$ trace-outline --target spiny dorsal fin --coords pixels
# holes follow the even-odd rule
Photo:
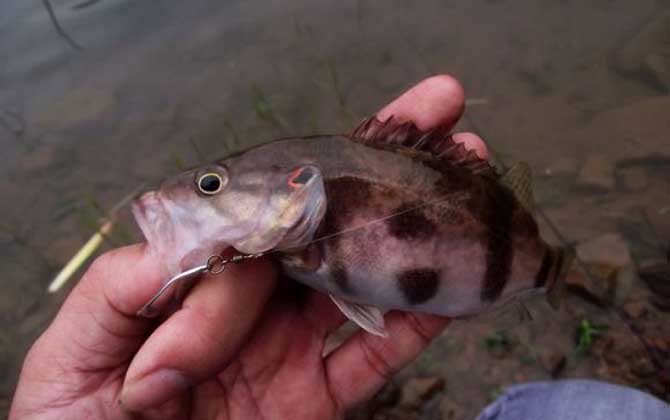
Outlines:
[[[534,213],[535,207],[535,203],[532,188],[532,181],[530,167],[524,162],[518,162],[500,177],[500,182],[514,192],[517,199],[529,213]]]
[[[391,116],[385,121],[381,121],[375,117],[366,118],[353,132],[351,138],[371,146],[396,145],[426,152],[437,158],[468,169],[477,174],[484,174],[496,176],[496,172],[486,160],[479,158],[474,150],[467,150],[463,144],[454,142],[449,132],[449,127],[443,126],[427,131],[420,130],[411,121],[399,123]]]

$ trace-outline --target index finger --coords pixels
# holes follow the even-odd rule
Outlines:
[[[412,121],[420,130],[428,130],[440,126],[445,126],[453,127],[465,110],[465,94],[460,82],[448,75],[436,75],[422,81],[394,100],[377,113],[377,117],[381,120],[385,120],[392,116],[402,121]]]
[[[465,111],[465,95],[464,90],[460,83],[450,75],[443,74],[427,78],[408,90],[377,113],[377,117],[383,121],[392,116],[402,121],[412,121],[420,130],[429,130],[439,126],[453,128]],[[472,133],[464,132],[452,134],[452,139],[458,143],[463,143],[468,150],[474,150],[481,159],[488,159],[488,153],[485,143],[480,137]]]

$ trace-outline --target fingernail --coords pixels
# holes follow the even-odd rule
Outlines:
[[[182,373],[173,369],[164,369],[150,374],[136,381],[127,382],[124,386],[121,396],[121,400],[123,407],[136,411],[140,411],[146,409],[155,407],[177,396],[192,386],[192,382]]]

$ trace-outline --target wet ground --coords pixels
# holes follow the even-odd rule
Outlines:
[[[482,133],[505,164],[525,159],[534,169],[537,202],[566,239],[577,246],[595,278],[587,279],[577,269],[572,273],[569,299],[558,313],[529,304],[534,320],[520,323],[508,313],[500,320],[457,322],[415,363],[400,374],[384,393],[356,415],[360,418],[470,418],[511,383],[556,377],[600,378],[642,388],[670,401],[668,370],[652,361],[670,359],[667,249],[670,244],[670,29],[670,8],[661,1],[589,0],[425,2],[389,1],[379,4],[368,1],[267,3],[242,1],[155,2],[52,0],[54,11],[64,29],[82,49],[78,51],[57,34],[40,0],[0,2],[0,271],[0,414],[8,407],[25,350],[49,322],[68,291],[46,295],[49,280],[94,231],[99,216],[141,182],[156,180],[194,162],[223,156],[227,151],[285,135],[346,131],[415,82],[433,73],[449,72],[461,79],[471,100],[462,127]],[[138,231],[130,220],[111,239],[108,247],[138,239]],[[560,242],[545,223],[546,238]]]

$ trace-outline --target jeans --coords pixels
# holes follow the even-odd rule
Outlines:
[[[482,411],[476,420],[622,420],[626,419],[655,420],[670,420],[670,405],[644,392],[622,386],[589,380],[564,380],[560,381],[527,383],[511,387],[500,397]]]

